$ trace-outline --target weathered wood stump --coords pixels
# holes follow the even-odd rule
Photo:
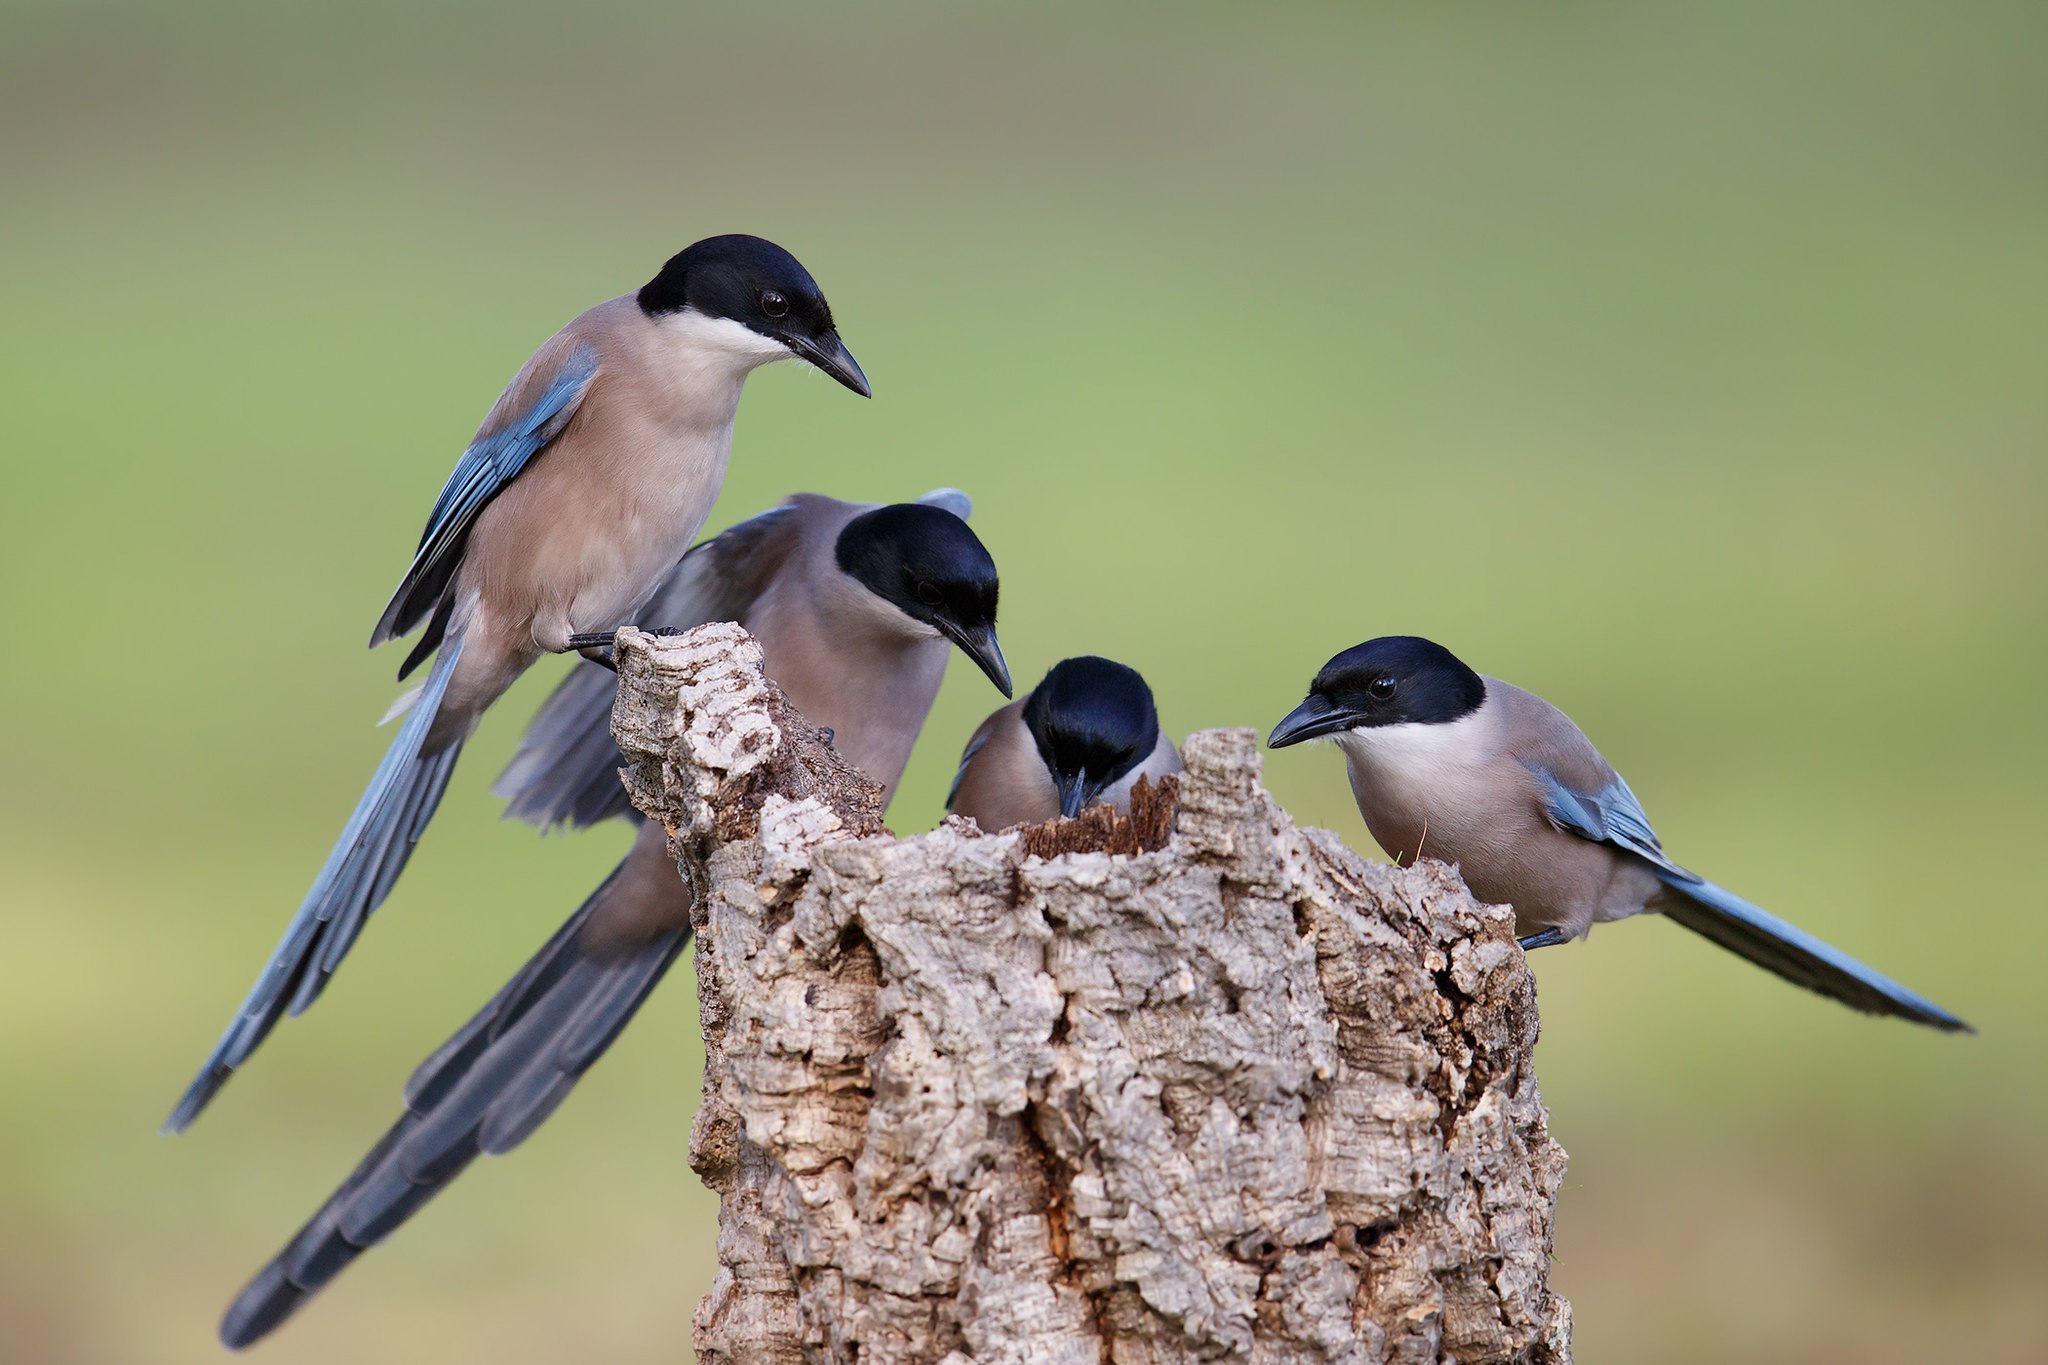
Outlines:
[[[703,1362],[1056,1363],[1569,1361],[1569,1305],[1547,1289],[1554,1203],[1566,1157],[1549,1136],[1530,1056],[1538,1031],[1534,987],[1505,908],[1480,906],[1440,864],[1405,871],[1362,860],[1326,831],[1297,828],[1261,787],[1255,736],[1235,729],[1191,735],[1180,787],[1145,793],[1128,821],[1102,811],[1063,825],[988,834],[961,820],[903,839],[883,829],[878,788],[844,763],[760,671],[760,649],[738,626],[714,625],[672,638],[624,635],[616,725],[635,805],[669,829],[681,872],[697,891],[698,965],[707,1068],[690,1161],[722,1199],[716,1280],[695,1314],[695,1346]]]

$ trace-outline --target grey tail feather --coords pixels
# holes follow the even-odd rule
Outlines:
[[[559,825],[581,828],[632,812],[618,774],[625,761],[613,741],[610,725],[617,684],[615,675],[598,665],[585,662],[572,669],[530,722],[517,752],[494,786],[494,794],[510,800],[506,814],[545,829]]]
[[[621,948],[593,951],[583,943],[583,931],[612,884],[609,878],[491,1002],[422,1065],[406,1088],[407,1111],[285,1248],[252,1279],[224,1314],[219,1337],[231,1350],[246,1347],[273,1330],[367,1249],[391,1233],[456,1178],[478,1155],[508,1152],[543,1122],[624,1028],[691,938],[687,925]]]
[[[1667,917],[1790,982],[1863,1012],[1902,1018],[1945,1031],[1975,1033],[1974,1029],[1961,1019],[1819,939],[1712,883],[1660,873],[1670,892],[1659,899],[1658,907]]]
[[[386,898],[441,798],[460,752],[460,740],[431,755],[421,751],[462,648],[459,638],[446,647],[270,960],[225,1032],[163,1127],[168,1134],[184,1131],[268,1035],[283,1013],[299,1014],[316,999],[356,939],[366,919]]]

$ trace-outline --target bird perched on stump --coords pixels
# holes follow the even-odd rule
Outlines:
[[[671,258],[645,287],[585,311],[541,346],[494,404],[436,501],[411,564],[370,636],[372,647],[425,627],[399,671],[401,680],[434,655],[425,684],[393,710],[410,712],[255,986],[164,1126],[173,1133],[187,1127],[285,1014],[309,1008],[393,885],[441,798],[461,748],[491,704],[539,657],[632,622],[700,530],[724,481],[737,406],[747,374],[771,361],[798,357],[865,397],[869,383],[841,340],[823,294],[806,269],[784,249],[756,236],[728,235],[700,241]]]
[[[1403,866],[1425,854],[1457,865],[1473,893],[1485,901],[1513,906],[1525,950],[1583,938],[1593,924],[1656,911],[1791,982],[1868,1013],[1890,1015],[1948,1031],[1970,1031],[1965,1022],[1840,951],[1671,861],[1627,784],[1566,714],[1534,694],[1474,671],[1439,644],[1410,635],[1374,639],[1336,655],[1317,673],[1306,698],[1270,732],[1273,749],[1325,737],[1342,749],[1359,811],[1377,842]]]
[[[1089,806],[1103,803],[1128,814],[1131,789],[1141,777],[1156,779],[1182,771],[1179,751],[1160,728],[1152,692],[1141,675],[1127,666],[1099,656],[1080,656],[1058,662],[1028,695],[990,715],[968,742],[946,803],[950,813],[971,818],[988,831],[1076,815]]]

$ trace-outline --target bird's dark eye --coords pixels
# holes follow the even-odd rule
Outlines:
[[[761,309],[767,316],[779,318],[787,314],[789,307],[788,300],[779,292],[769,290],[762,293],[759,300]]]
[[[1383,701],[1388,699],[1396,692],[1397,680],[1391,675],[1382,674],[1372,679],[1368,686],[1368,692],[1373,699]]]
[[[916,595],[923,604],[932,607],[942,606],[944,599],[944,594],[936,584],[929,580],[919,580],[916,585]]]

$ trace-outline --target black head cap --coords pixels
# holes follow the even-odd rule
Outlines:
[[[671,257],[656,276],[638,291],[637,299],[644,312],[659,317],[690,308],[715,318],[730,319],[785,345],[795,354],[865,397],[871,394],[867,381],[838,336],[829,306],[812,276],[788,251],[765,239],[741,233],[703,239]]]
[[[1012,693],[1010,677],[995,632],[999,583],[993,558],[964,520],[949,510],[926,503],[902,503],[877,508],[853,518],[840,533],[834,551],[839,568],[910,617],[947,635],[978,664],[1006,697]]]
[[[1406,724],[1437,724],[1453,722],[1477,710],[1485,698],[1485,685],[1480,676],[1440,645],[1416,636],[1388,636],[1362,643],[1333,657],[1315,677],[1306,700],[1276,726],[1267,743],[1276,748],[1348,729]]]
[[[1146,759],[1157,745],[1160,730],[1152,692],[1140,674],[1127,666],[1098,656],[1080,656],[1055,664],[1024,704],[1023,719],[1060,793],[1063,816],[1073,817]]]

